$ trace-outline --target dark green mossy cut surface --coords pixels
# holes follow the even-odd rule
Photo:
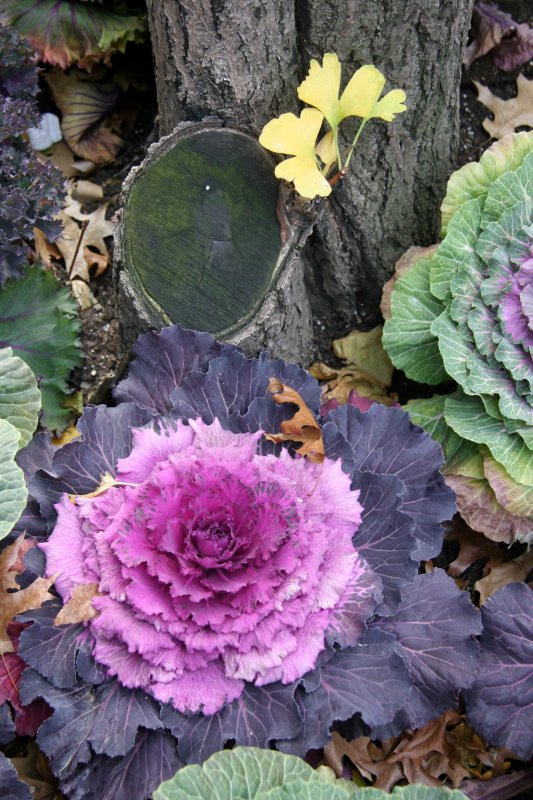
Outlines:
[[[278,185],[271,160],[254,139],[237,131],[216,129],[203,131],[178,140],[175,145],[142,171],[132,184],[124,213],[126,263],[150,297],[163,309],[172,321],[190,327],[216,333],[236,325],[252,315],[271,286],[281,245],[279,224],[276,215]]]

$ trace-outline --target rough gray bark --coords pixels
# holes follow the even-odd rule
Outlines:
[[[411,245],[433,244],[438,235],[440,203],[453,165],[458,138],[459,86],[462,54],[469,25],[473,0],[267,0],[147,0],[155,60],[161,133],[168,133],[181,120],[196,120],[213,113],[256,134],[271,117],[300,108],[295,87],[305,76],[311,58],[321,59],[323,52],[337,52],[342,62],[345,82],[361,64],[373,63],[387,76],[388,86],[406,89],[408,110],[392,123],[370,122],[365,129],[352,162],[349,174],[326,202],[322,218],[304,251],[306,283],[317,326],[330,337],[357,325],[369,328],[378,321],[381,286],[390,276],[395,260]]]

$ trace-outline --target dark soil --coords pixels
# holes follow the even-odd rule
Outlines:
[[[85,404],[108,402],[110,389],[118,375],[124,370],[129,354],[122,351],[116,314],[116,295],[113,280],[113,272],[111,263],[103,275],[90,281],[90,288],[97,302],[93,307],[80,311],[81,337],[85,359],[75,387],[83,391]],[[133,129],[123,132],[125,146],[116,162],[100,169],[90,176],[90,180],[102,186],[106,200],[111,198],[108,216],[112,216],[119,208],[119,197],[123,181],[131,168],[142,162],[148,147],[157,137],[157,126],[155,92],[153,86],[150,91],[143,94],[144,108],[135,121]],[[109,246],[112,251],[112,240]]]

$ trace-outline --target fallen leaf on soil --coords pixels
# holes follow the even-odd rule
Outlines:
[[[14,591],[8,591],[16,586],[14,579],[24,566],[18,566],[19,552],[24,546],[24,539],[22,535],[12,544],[5,548],[0,557],[0,654],[14,652],[14,647],[7,631],[8,626],[15,616],[28,610],[38,608],[48,600],[52,600],[54,596],[47,592],[55,580],[55,576],[51,578],[38,578],[27,588]]]
[[[491,3],[483,2],[476,2],[473,9],[471,29],[472,42],[467,46],[463,62],[467,68],[477,59],[493,50],[493,59],[497,66],[506,71],[511,71],[527,61],[533,56],[533,29],[526,23],[518,24],[510,14],[506,13]]]
[[[381,304],[380,309],[384,319],[387,320],[391,319],[391,310],[390,306],[392,291],[398,279],[408,272],[410,268],[414,266],[420,258],[430,258],[436,251],[439,245],[435,244],[427,247],[412,246],[405,252],[395,264],[395,270],[391,278],[385,284],[383,288]]]
[[[91,161],[98,165],[109,163],[114,160],[118,151],[122,144],[122,139],[100,123],[110,114],[120,95],[120,90],[113,84],[102,84],[76,69],[71,70],[68,74],[58,69],[54,69],[45,76],[52,93],[55,103],[62,113],[62,130],[65,141],[74,153],[83,159]]]
[[[510,583],[524,581],[533,567],[533,551],[529,551],[514,559],[497,564],[492,568],[487,576],[477,581],[474,587],[480,594],[480,604],[482,604],[492,595],[501,588]]]
[[[364,412],[375,401],[391,407],[398,400],[397,395],[388,393],[387,388],[392,380],[393,366],[383,348],[381,339],[382,327],[379,326],[367,332],[353,331],[345,337],[334,341],[332,347],[336,355],[347,363],[347,366],[337,369],[333,369],[320,362],[313,364],[309,371],[318,380],[328,382],[328,386],[322,397],[321,415],[330,410],[331,401],[342,404],[350,402]]]
[[[408,730],[401,735],[379,743],[372,742],[367,736],[348,742],[337,733],[333,734],[332,740],[324,749],[325,763],[340,776],[343,768],[343,758],[347,757],[365,779],[372,781],[373,786],[388,792],[399,782],[420,783],[430,786],[442,786],[443,776],[448,778],[453,788],[458,788],[464,779],[469,776],[489,778],[508,770],[507,750],[487,749],[482,741],[466,723],[463,716],[451,709],[416,732]]]
[[[103,203],[93,212],[88,214],[82,211],[81,204],[74,196],[76,185],[68,191],[64,209],[57,215],[63,225],[63,231],[56,244],[64,260],[69,280],[71,281],[72,291],[82,308],[88,308],[96,302],[87,284],[90,278],[90,268],[96,266],[95,277],[101,276],[109,264],[110,256],[104,240],[113,234],[114,224],[105,218],[108,203]],[[82,189],[86,194],[89,182],[78,182],[86,185]]]
[[[478,91],[478,100],[488,108],[494,115],[494,121],[487,118],[483,121],[483,126],[493,139],[499,139],[508,134],[513,134],[517,128],[522,127],[533,128],[533,80],[530,81],[521,74],[517,79],[517,97],[506,100],[497,97],[485,86],[475,81],[474,84]]]
[[[32,787],[34,800],[58,800],[61,796],[59,792],[57,780],[53,774],[46,758],[35,742],[30,740],[25,745],[26,754],[24,756],[14,757],[11,760],[16,769],[20,779]]]
[[[315,463],[322,463],[325,457],[324,452],[324,446],[321,429],[315,417],[297,392],[277,379],[270,377],[268,392],[277,404],[290,403],[297,405],[299,409],[290,420],[282,422],[280,426],[281,434],[271,434],[265,433],[265,437],[269,440],[278,443],[285,441],[301,442],[302,446],[295,451]]]
[[[0,577],[2,582],[1,587],[4,591],[15,589],[20,589],[15,579],[24,569],[24,556],[35,543],[32,539],[26,537],[22,533],[12,544],[4,549],[0,554]]]
[[[384,386],[390,386],[394,368],[382,344],[382,326],[378,326],[367,332],[355,330],[343,338],[333,341],[332,346],[335,355],[351,366],[356,368],[378,381]]]
[[[483,569],[485,573],[493,567],[502,562],[505,556],[505,552],[497,542],[490,540],[480,533],[470,528],[458,514],[452,521],[444,524],[445,529],[444,540],[449,541],[455,541],[459,543],[459,552],[456,558],[448,565],[447,572],[453,577],[458,577],[462,574],[477,561],[481,559],[488,559]]]
[[[96,300],[89,286],[80,279],[75,279],[70,284],[72,293],[79,305],[81,309],[86,309],[96,304]]]
[[[335,400],[340,404],[350,402],[364,412],[375,401],[387,406],[392,406],[399,400],[395,393],[389,394],[385,386],[375,378],[350,366],[335,370],[320,362],[316,362],[309,369],[310,374],[320,381],[328,380],[328,386],[322,397],[321,414],[327,413],[329,407],[324,409],[330,401]]]
[[[103,189],[100,185],[84,179],[81,179],[74,182],[71,194],[72,199],[82,204],[88,202],[95,202],[103,199],[104,196]]]
[[[58,626],[66,624],[73,624],[88,621],[96,616],[98,612],[92,605],[93,598],[98,595],[98,583],[76,585],[69,600],[61,609],[54,620],[54,625]]]
[[[41,156],[42,160],[49,161],[61,171],[63,175],[67,178],[75,177],[81,175],[87,175],[95,171],[97,166],[94,162],[87,160],[75,160],[73,152],[64,141],[55,144],[50,157],[45,157]]]
[[[34,238],[34,244],[36,252],[39,257],[47,267],[52,267],[52,261],[56,261],[61,259],[61,253],[55,244],[48,241],[47,237],[40,229],[35,227],[33,230]]]

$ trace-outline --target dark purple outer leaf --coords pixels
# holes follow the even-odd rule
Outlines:
[[[0,783],[2,800],[32,800],[32,795],[28,785],[20,780],[16,770],[11,761],[2,753],[0,753]]]
[[[217,417],[223,424],[229,417],[246,414],[254,398],[267,398],[269,378],[275,377],[298,392],[310,409],[317,412],[319,403],[319,384],[304,370],[293,364],[287,364],[280,359],[268,361],[266,352],[257,359],[248,359],[239,351],[235,351],[228,356],[212,359],[206,373],[193,372],[184,378],[182,385],[172,393],[173,416],[180,418],[194,418],[200,416],[207,424]],[[274,412],[271,427],[268,418],[264,422],[270,426],[266,430],[274,431],[275,420],[279,412]],[[287,416],[294,414],[294,407]],[[277,403],[270,399],[274,408]]]
[[[134,746],[124,757],[114,758],[99,756],[92,759],[91,764],[78,769],[64,781],[61,787],[70,800],[131,800],[150,796],[160,783],[170,778],[184,765],[179,756],[176,741],[172,736],[158,731],[140,731]]]
[[[436,570],[431,574],[418,575],[413,583],[402,590],[403,600],[394,616],[386,619],[379,618],[370,624],[370,630],[377,629],[391,632],[401,645],[406,662],[414,682],[413,693],[391,726],[380,727],[372,732],[376,738],[386,738],[408,728],[419,728],[432,718],[449,709],[456,706],[459,690],[472,684],[478,668],[479,646],[474,637],[481,632],[481,616],[471,603],[466,593],[459,590],[452,579],[441,570]]]
[[[142,692],[124,688],[115,680],[99,685],[96,689],[90,684],[79,682],[69,690],[57,689],[34,670],[28,669],[23,675],[21,683],[21,699],[25,704],[38,697],[46,699],[55,712],[38,730],[38,743],[51,760],[54,771],[62,779],[70,774],[77,764],[88,763],[91,758],[90,746],[98,754],[114,757],[126,755],[134,746],[139,728],[156,730],[162,727],[159,717],[157,703]]]
[[[156,413],[168,414],[171,409],[170,394],[182,384],[184,377],[192,371],[204,372],[212,358],[224,355],[228,355],[236,350],[235,346],[219,344],[210,334],[190,330],[174,325],[163,329],[158,333],[148,333],[140,336],[132,350],[134,357],[129,368],[128,377],[120,382],[112,393],[119,403],[131,401]]]
[[[116,474],[116,462],[130,453],[132,442],[132,429],[146,424],[151,418],[150,412],[131,403],[125,403],[116,408],[109,408],[103,405],[95,407],[91,406],[86,407],[77,427],[81,434],[79,438],[59,449],[53,459],[52,474],[44,470],[38,470],[30,482],[30,493],[39,503],[42,514],[50,519],[55,519],[54,504],[58,502],[63,493],[83,494],[92,491],[99,486],[104,473]]]
[[[51,443],[50,436],[46,431],[35,434],[27,446],[18,452],[15,459],[18,465],[24,472],[26,483],[30,480],[38,469],[44,469],[51,472],[52,459],[57,450]]]
[[[79,643],[79,648],[76,657],[76,670],[78,675],[82,681],[96,685],[104,682],[107,678],[106,668],[95,661],[91,654],[92,647],[90,638],[86,638]]]
[[[280,738],[291,738],[296,736],[301,724],[294,696],[295,685],[284,685],[277,683],[262,687],[247,684],[241,697],[216,714],[209,717],[198,715],[188,717],[173,710],[171,706],[164,706],[161,715],[162,722],[178,739],[179,753],[186,763],[195,763],[203,761],[213,753],[222,749],[228,740],[235,740],[235,744],[259,747],[268,747],[271,741]]]
[[[415,556],[417,560],[429,559],[439,553],[442,545],[442,529],[439,523],[452,517],[455,511],[455,502],[453,493],[445,484],[439,469],[443,462],[442,452],[439,446],[420,428],[411,423],[407,414],[400,409],[387,408],[375,403],[367,412],[361,412],[353,406],[344,405],[330,412],[325,420],[333,424],[324,427],[324,438],[326,451],[339,448],[338,431],[352,447],[354,470],[376,474],[394,474],[404,483],[405,491],[401,510],[411,516],[415,523],[414,535],[419,542]]]
[[[472,687],[464,693],[468,720],[490,744],[510,749],[520,757],[527,760],[533,755],[533,592],[526,584],[514,583],[504,587],[497,592],[482,606],[483,634],[480,640],[481,652],[479,673]]]
[[[83,634],[84,628],[82,624],[74,625],[54,626],[54,620],[59,610],[60,606],[54,604],[20,615],[18,619],[25,622],[32,621],[32,625],[22,631],[19,641],[19,654],[27,664],[37,670],[40,674],[53,681],[57,688],[71,688],[77,684],[76,665],[76,656],[79,646],[79,639]]]
[[[461,785],[461,791],[465,794],[472,800],[513,800],[520,797],[526,798],[526,792],[530,790],[533,785],[533,767],[532,767],[488,780],[466,780]]]
[[[9,706],[6,701],[0,705],[0,747],[10,742],[16,735],[16,731]]]
[[[416,550],[417,542],[413,534],[415,525],[413,519],[401,511],[403,486],[399,478],[393,475],[372,475],[368,473],[355,473],[352,486],[361,490],[359,501],[363,507],[362,524],[353,537],[353,543],[381,579],[383,587],[383,601],[375,611],[384,616],[394,613],[401,600],[401,587],[413,581],[418,569],[418,561],[412,559],[412,553]]]
[[[377,630],[370,630],[358,645],[334,654],[326,664],[320,667],[321,683],[317,689],[308,693],[301,687],[298,691],[297,697],[303,724],[300,736],[290,741],[277,742],[279,749],[303,757],[308,749],[321,747],[328,741],[332,724],[337,720],[345,720],[359,712],[367,725],[375,726],[388,723],[407,701],[412,681],[399,653],[400,649],[393,636]]]
[[[42,469],[50,471],[53,457],[56,450],[51,443],[49,434],[44,431],[35,435],[27,446],[18,452],[15,459],[19,467],[23,470],[27,485],[36,471]],[[41,515],[38,503],[30,497],[23,513],[12,531],[17,534],[25,532],[27,535],[42,539],[47,536],[48,531],[46,521]]]

